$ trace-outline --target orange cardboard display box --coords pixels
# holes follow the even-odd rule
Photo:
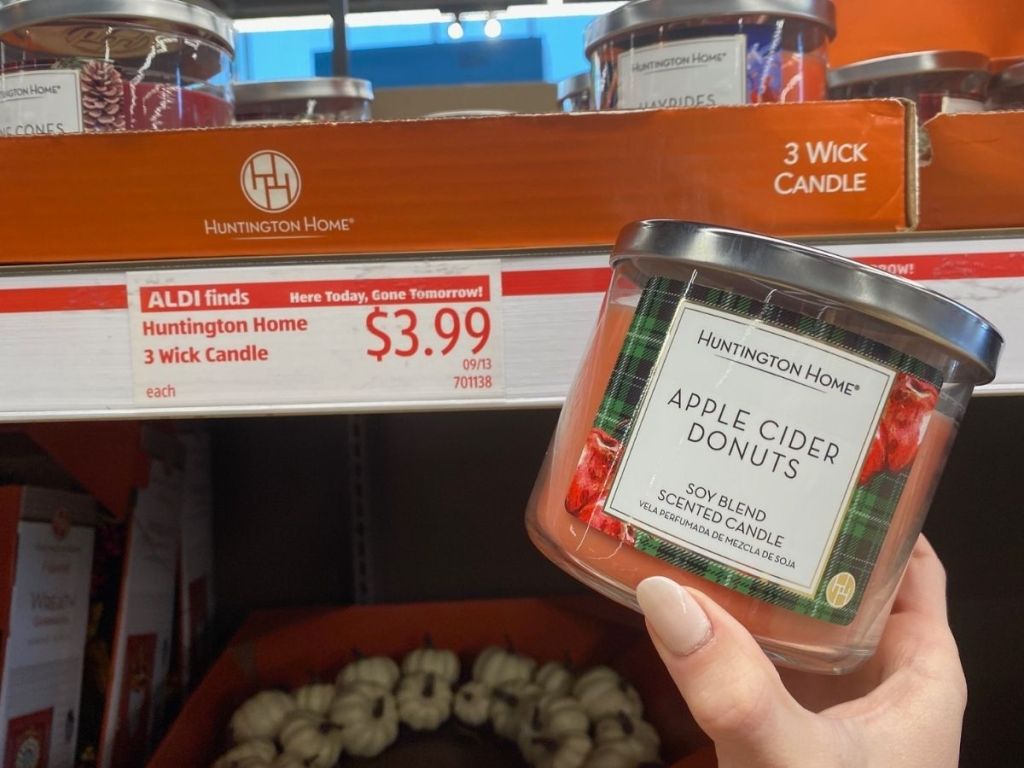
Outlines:
[[[921,229],[1024,228],[1024,164],[1024,111],[969,114],[941,114],[924,126],[930,140],[932,158],[921,168]]]
[[[0,174],[21,182],[0,188],[0,226],[6,232],[2,260],[8,263],[126,260],[234,256],[351,254],[540,248],[610,244],[627,221],[656,217],[687,218],[781,235],[839,234],[896,231],[913,226],[916,163],[907,131],[909,105],[896,100],[662,110],[238,128],[127,134],[88,134],[5,139]]]
[[[856,61],[901,53],[942,49],[979,51],[994,59],[1010,59],[1024,55],[1024,4],[1017,0],[984,0],[978,3],[958,0],[836,0],[838,35],[830,50],[830,64],[840,66]]]
[[[247,622],[189,700],[149,764],[149,768],[207,767],[226,746],[225,733],[233,710],[250,695],[264,688],[298,686],[310,681],[311,674],[327,681],[353,657],[353,650],[398,659],[423,643],[424,633],[429,633],[435,646],[454,649],[466,665],[485,646],[511,644],[515,650],[540,660],[564,660],[568,652],[574,667],[610,664],[638,688],[645,704],[644,715],[658,730],[662,738],[662,756],[670,762],[689,757],[708,743],[693,721],[643,630],[641,617],[600,597],[497,600],[358,607],[285,614],[284,624],[275,621],[274,614],[256,614]],[[679,762],[680,768],[706,765],[704,756],[697,763]]]

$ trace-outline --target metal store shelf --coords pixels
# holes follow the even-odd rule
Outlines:
[[[607,279],[607,254],[590,249],[552,252],[407,255],[394,257],[157,263],[0,268],[0,421],[19,421],[433,410],[556,406],[561,403],[589,334]],[[457,279],[468,272],[491,282],[485,305],[494,330],[483,353],[494,358],[491,390],[440,389],[430,384],[450,381],[452,360],[472,358],[469,346],[460,346],[446,362],[424,350],[403,361],[391,355],[374,370],[366,322],[374,301],[360,306],[296,306],[281,298],[294,286],[352,285],[361,280]],[[1001,231],[813,241],[835,251],[919,281],[971,306],[992,321],[1008,339],[998,379],[978,394],[1024,394],[1024,323],[1018,312],[1024,298],[1024,231]],[[309,332],[271,338],[254,333],[239,341],[265,343],[271,362],[191,364],[186,356],[153,369],[143,365],[144,345],[197,346],[197,358],[211,343],[204,334],[151,341],[139,338],[141,323],[151,318],[188,319],[192,310],[160,308],[164,314],[142,317],[138,297],[146,290],[219,286],[227,293],[241,285],[265,298],[275,317],[306,318]],[[456,319],[436,317],[445,303],[414,302],[408,306],[422,313],[421,332],[428,335],[439,321],[442,344]],[[154,370],[162,370],[183,396],[151,398],[145,394]],[[452,304],[464,331],[468,303]],[[235,306],[235,318],[252,318],[257,309]],[[203,319],[224,313],[199,306]]]

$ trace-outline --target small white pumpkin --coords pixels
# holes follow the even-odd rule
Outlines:
[[[660,746],[660,738],[654,727],[646,721],[620,711],[617,715],[599,720],[595,726],[595,741],[597,745],[614,744],[625,751],[636,763],[657,762]]]
[[[635,768],[639,764],[630,753],[627,746],[622,742],[609,742],[604,744],[596,745],[589,754],[582,768]]]
[[[336,684],[339,689],[358,682],[367,682],[376,684],[388,691],[392,691],[400,676],[400,671],[396,662],[387,657],[377,656],[357,659],[344,667],[337,676]]]
[[[432,673],[417,672],[405,676],[400,680],[396,694],[399,719],[415,731],[428,731],[435,730],[451,716],[453,695],[451,687]]]
[[[244,761],[257,759],[269,764],[277,755],[277,749],[272,741],[262,739],[245,741],[235,746],[222,755],[214,764],[213,768],[236,768]]]
[[[236,710],[231,719],[230,727],[235,742],[240,743],[256,739],[274,739],[285,717],[296,708],[295,700],[284,691],[268,690],[256,694],[248,699]]]
[[[292,694],[298,709],[320,715],[324,715],[328,712],[337,692],[335,685],[328,683],[311,683],[294,690]]]
[[[588,734],[579,734],[573,733],[558,739],[549,739],[544,741],[545,753],[533,764],[538,768],[581,768],[585,762],[592,749],[592,742]]]
[[[531,680],[536,666],[536,661],[525,656],[520,655],[497,646],[491,646],[486,648],[479,654],[474,662],[472,678],[494,689],[502,684]]]
[[[491,695],[490,689],[482,683],[475,681],[471,681],[464,684],[456,693],[453,704],[453,712],[458,720],[470,726],[479,726],[484,724],[488,719],[490,707]]]
[[[418,673],[433,674],[437,679],[451,687],[457,682],[460,674],[460,663],[458,657],[453,651],[434,648],[428,635],[424,647],[413,650],[404,657],[402,664],[402,672],[405,676]]]
[[[332,705],[329,717],[330,721],[342,729],[343,750],[357,757],[376,757],[394,742],[398,734],[398,721],[396,703],[391,693],[371,684],[356,684],[341,690]]]
[[[301,710],[296,710],[287,716],[278,735],[278,740],[284,752],[296,756],[312,768],[331,768],[338,760],[342,752],[343,744],[343,736],[341,728],[322,716]]]
[[[605,666],[599,666],[586,671],[574,684],[573,695],[579,700],[588,716],[595,721],[623,712],[636,717],[642,716],[643,704],[637,691],[615,671]]]
[[[551,661],[544,664],[537,670],[534,680],[543,690],[546,695],[561,697],[571,694],[573,683],[573,676],[563,664]]]
[[[517,740],[524,758],[531,764],[535,763],[548,752],[550,743],[574,734],[589,734],[590,720],[583,711],[578,701],[571,697],[545,697],[535,702],[529,717],[522,722]]]
[[[515,681],[502,684],[493,690],[492,694],[489,714],[495,733],[504,738],[512,740],[517,739],[524,722],[530,719],[533,712],[532,705],[542,698],[542,690],[535,683],[524,681]]]

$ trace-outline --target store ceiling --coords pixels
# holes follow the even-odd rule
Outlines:
[[[424,9],[438,9],[450,13],[480,10],[501,10],[513,5],[539,4],[544,0],[348,0],[348,12],[371,12]],[[340,4],[340,0],[213,0],[232,18],[245,18],[323,14],[330,12],[330,6]],[[573,0],[573,2],[588,2],[592,0]]]

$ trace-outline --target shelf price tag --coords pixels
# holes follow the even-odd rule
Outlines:
[[[323,403],[373,403],[503,398],[504,382],[500,262],[496,259],[320,265],[298,265],[191,270],[140,271],[128,274],[128,301],[131,326],[134,397],[138,405],[169,406]]]

